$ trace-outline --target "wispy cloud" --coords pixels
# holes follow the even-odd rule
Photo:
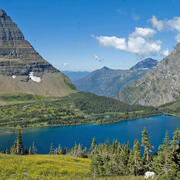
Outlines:
[[[171,19],[162,20],[158,20],[156,16],[152,16],[152,18],[150,20],[153,26],[154,27],[159,31],[165,30],[168,31],[166,30],[172,31],[176,31],[177,33],[176,37],[175,38],[177,42],[180,42],[180,17],[174,17]]]
[[[102,60],[99,56],[95,55],[93,55],[94,59],[99,62],[103,61]]]
[[[126,14],[126,11],[121,8],[117,8],[116,11],[118,14],[122,15]]]
[[[140,16],[137,15],[133,13],[132,15],[132,19],[135,21],[139,21],[140,20]]]
[[[155,28],[159,31],[163,30],[164,26],[164,25],[163,21],[157,19],[156,16],[152,16],[152,19],[151,17],[150,21],[152,24],[154,28]]]
[[[63,69],[69,65],[69,63],[65,62],[62,64],[62,67]]]

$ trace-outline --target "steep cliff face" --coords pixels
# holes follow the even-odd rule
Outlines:
[[[37,53],[28,41],[26,41],[22,33],[17,26],[6,13],[5,11],[0,9],[0,93],[28,93],[37,94],[45,96],[63,96],[73,92],[71,83],[67,77],[45,60]]]
[[[158,63],[157,67],[149,72],[142,78],[134,83],[129,85],[121,91],[120,92],[117,96],[118,99],[128,103],[131,104],[139,104],[149,106],[157,106],[165,104],[176,100],[176,97],[180,95],[180,43],[178,44],[177,44],[173,52],[168,56]]]

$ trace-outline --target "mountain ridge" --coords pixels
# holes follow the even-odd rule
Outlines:
[[[86,76],[90,73],[92,72],[86,71],[62,71],[63,75],[64,74],[73,82],[82,78]]]
[[[76,87],[78,90],[88,92],[94,93],[98,95],[104,96],[111,97],[115,96],[119,91],[119,90],[123,88],[128,84],[138,79],[144,75],[145,74],[146,74],[149,69],[150,68],[139,68],[137,67],[132,69],[124,70],[111,69],[105,66],[100,69],[94,71],[90,73],[90,74],[83,78],[73,82],[73,83]],[[154,65],[155,63],[153,62],[157,62],[157,61],[152,59],[153,63]],[[151,68],[154,67],[153,65]],[[143,62],[146,63],[146,61]],[[146,67],[146,65],[143,66]]]
[[[175,101],[180,94],[180,71],[179,73],[180,65],[180,43],[178,43],[174,49],[171,54],[170,54],[158,63],[157,67],[148,72],[145,76],[133,83],[121,90],[117,96],[118,99],[124,102],[131,104],[138,104],[148,106],[158,106],[169,103]]]

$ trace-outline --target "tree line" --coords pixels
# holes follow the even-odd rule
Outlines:
[[[166,133],[163,144],[159,146],[158,151],[152,153],[153,147],[149,139],[146,129],[142,130],[142,138],[140,143],[136,138],[134,141],[133,149],[130,149],[129,143],[125,144],[120,144],[116,139],[111,144],[108,138],[105,144],[97,144],[95,138],[93,138],[91,146],[88,150],[80,145],[75,144],[75,146],[70,149],[66,148],[62,148],[59,144],[57,148],[54,147],[53,143],[51,144],[49,154],[54,155],[69,155],[84,158],[91,158],[91,172],[94,177],[99,176],[117,176],[136,175],[134,176],[144,175],[144,173],[148,171],[152,171],[156,173],[157,179],[176,180],[180,179],[180,130],[177,129],[174,133],[173,137],[170,141],[168,133]],[[3,153],[10,154],[24,155],[37,153],[37,149],[34,144],[28,148],[24,148],[22,140],[22,135],[20,130],[19,130],[15,141],[13,146],[9,150],[3,151]],[[143,152],[140,150],[143,149]]]

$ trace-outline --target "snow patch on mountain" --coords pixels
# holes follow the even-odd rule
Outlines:
[[[41,78],[36,76],[34,76],[34,72],[30,72],[29,74],[29,78],[33,81],[38,83],[41,82]]]

